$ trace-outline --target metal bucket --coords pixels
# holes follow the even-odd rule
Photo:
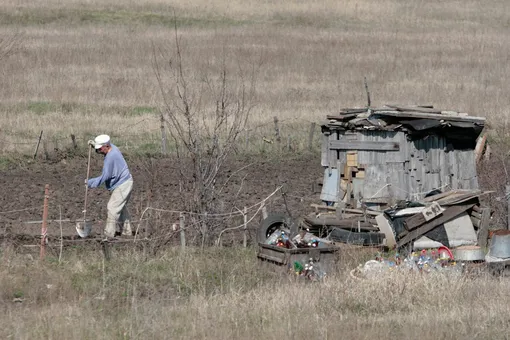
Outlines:
[[[494,257],[503,258],[510,258],[510,234],[506,235],[504,235],[494,234],[491,241],[490,250],[490,255]]]
[[[457,248],[453,250],[454,257],[456,261],[479,261],[484,260],[485,256],[485,254],[481,247],[477,246],[462,246]]]

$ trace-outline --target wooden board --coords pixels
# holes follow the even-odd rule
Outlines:
[[[408,230],[412,230],[429,221],[435,218],[441,214],[445,210],[438,204],[434,202],[433,204],[427,207],[420,213],[415,214],[404,221],[404,227]]]
[[[479,124],[483,125],[485,123],[486,119],[482,117],[464,116],[453,116],[441,114],[442,115],[431,113],[414,112],[406,111],[378,111],[373,113],[375,115],[390,116],[394,117],[405,118],[421,118],[441,120],[452,121],[466,122],[470,122]]]
[[[480,221],[478,235],[478,245],[483,249],[487,248],[488,238],[489,229],[490,213],[490,209],[488,208],[482,208],[481,220]]]
[[[353,141],[333,140],[329,140],[329,148],[332,150],[361,150],[384,151],[399,151],[400,147],[400,143],[394,142],[386,142],[364,141]]]
[[[321,165],[325,167],[327,167],[330,165],[329,162],[329,151],[328,147],[329,143],[329,136],[325,134],[322,135],[321,152]]]
[[[358,165],[358,161],[357,152],[355,151],[350,151],[348,152],[347,153],[347,166],[350,167],[357,167]]]
[[[428,222],[423,224],[418,228],[408,232],[404,237],[397,241],[397,248],[400,248],[410,242],[420,237],[431,230],[452,219],[459,215],[463,212],[473,207],[474,203],[469,204],[448,207],[439,217]]]

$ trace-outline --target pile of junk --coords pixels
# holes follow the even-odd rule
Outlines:
[[[330,259],[335,251],[338,259],[339,249],[346,246],[362,248],[373,247],[397,252],[400,259],[412,259],[417,264],[425,261],[444,263],[445,257],[458,262],[498,263],[503,267],[510,258],[510,235],[503,231],[490,235],[491,211],[484,198],[491,192],[479,190],[477,167],[487,139],[483,133],[486,119],[463,112],[437,109],[430,105],[401,105],[389,104],[374,108],[370,104],[366,107],[346,108],[327,116],[322,125],[321,162],[324,172],[315,184],[320,187],[320,204],[312,204],[314,212],[296,219],[282,214],[270,214],[262,220],[258,232],[259,258],[291,268],[299,253],[302,261]],[[390,263],[401,261],[393,258]]]
[[[415,270],[424,271],[454,267],[468,263],[484,263],[493,264],[502,270],[510,260],[510,232],[503,230],[491,232],[489,228],[491,217],[491,210],[481,204],[481,198],[492,192],[476,190],[453,190],[445,192],[435,191],[416,201],[401,201],[382,211],[367,209],[340,208],[334,206],[313,204],[314,212],[295,221],[284,214],[270,214],[261,221],[258,232],[259,249],[257,255],[259,259],[283,265],[291,270],[308,266],[314,266],[320,270],[320,277],[324,276],[341,257],[342,249],[367,248],[375,249],[377,254],[392,254],[391,258],[380,255],[365,265],[373,267],[375,262],[380,262],[385,267],[394,267],[405,266]]]

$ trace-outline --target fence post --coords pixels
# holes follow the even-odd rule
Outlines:
[[[48,207],[49,193],[49,184],[46,184],[45,187],[44,201],[43,210],[42,224],[41,229],[41,234],[40,255],[40,260],[44,259],[46,250],[47,230]]]
[[[507,229],[509,229],[510,231],[510,185],[507,184],[505,190],[506,188],[505,192],[507,201],[507,218],[508,216]]]
[[[313,145],[314,134],[315,130],[316,124],[315,122],[312,122],[310,128],[309,134],[308,147],[309,150],[312,151]]]
[[[70,135],[73,147],[73,149],[77,149],[76,136],[73,134]]]
[[[43,132],[43,130],[41,130],[38,141],[36,147],[33,157],[34,161],[35,160],[37,155],[40,143],[42,138]]]
[[[161,126],[160,124],[161,132],[162,154],[165,155],[167,154],[166,143],[166,134],[164,122],[164,118],[163,113],[161,113],[160,120]]]
[[[249,141],[249,131],[250,130],[246,129],[245,142],[245,151],[248,151]]]
[[[49,160],[50,156],[48,149],[46,138],[45,139],[44,141],[43,139],[43,149],[45,160]]]
[[[278,119],[275,115],[274,117],[275,133],[275,138],[277,142],[281,142],[280,129],[278,125]]]
[[[243,247],[246,248],[247,246],[247,207],[244,207],[243,212],[244,225],[243,230]]]
[[[180,234],[181,250],[184,251],[186,246],[185,234],[184,225],[184,213],[181,212],[179,215],[179,226]]]
[[[269,216],[268,215],[267,210],[265,205],[265,201],[263,201],[262,204],[262,209],[261,207],[262,214],[262,218],[265,219]]]

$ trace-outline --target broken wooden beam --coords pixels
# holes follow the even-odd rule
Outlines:
[[[412,230],[429,221],[435,218],[441,214],[445,210],[435,202],[431,205],[423,208],[423,210],[404,220],[404,227],[408,230]]]
[[[390,142],[368,141],[359,141],[351,140],[347,141],[337,140],[333,140],[329,142],[329,149],[334,150],[354,150],[377,151],[400,151],[400,144],[397,142]]]
[[[479,137],[476,144],[474,152],[475,152],[475,162],[478,164],[480,160],[484,150],[487,138],[487,134],[483,134],[485,135]]]
[[[344,208],[343,211],[347,213],[351,213],[365,215],[376,216],[380,214],[382,212],[378,211],[370,210],[365,210],[349,208]],[[309,205],[313,208],[318,209],[322,209],[330,211],[336,211],[338,207],[315,204],[313,204]]]
[[[440,216],[425,223],[416,229],[410,231],[403,237],[397,241],[397,248],[400,248],[405,245],[420,237],[426,233],[443,224],[454,218],[474,206],[474,203],[470,203],[468,204],[452,206],[448,207]]]
[[[303,220],[311,226],[330,226],[343,228],[350,229],[359,229],[363,230],[378,231],[379,229],[373,225],[377,224],[374,219],[369,219],[369,221],[362,221],[359,219],[349,219],[329,218],[325,218],[317,217],[319,218],[309,217],[305,217]],[[370,223],[371,220],[374,223]]]
[[[483,249],[487,248],[489,230],[490,214],[490,208],[481,208],[482,212],[480,221],[479,226],[478,237],[477,242],[478,240],[478,245]]]

